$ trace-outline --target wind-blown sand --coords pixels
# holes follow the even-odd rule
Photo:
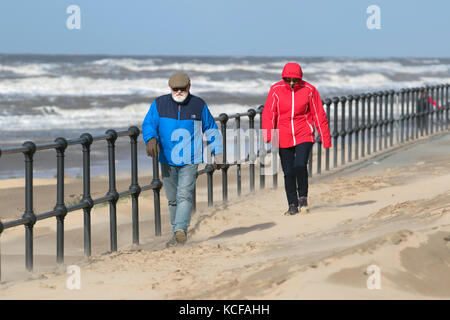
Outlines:
[[[93,239],[99,252],[89,260],[75,258],[82,253],[82,215],[71,214],[67,217],[66,232],[66,264],[75,263],[81,267],[81,290],[66,289],[67,274],[56,274],[48,270],[35,273],[30,280],[5,281],[0,287],[0,299],[348,299],[450,299],[450,137],[449,133],[413,144],[398,151],[389,157],[374,158],[364,165],[324,177],[316,177],[311,180],[309,195],[310,213],[306,215],[282,216],[287,205],[280,175],[278,190],[269,189],[195,213],[192,219],[188,243],[183,247],[165,250],[164,245],[169,236],[167,212],[163,212],[163,237],[153,237],[152,211],[153,200],[150,194],[140,200],[142,219],[141,232],[142,244],[131,248],[130,200],[119,202],[119,244],[121,251],[110,254],[98,254],[108,249],[108,206],[95,209],[94,229],[102,234]],[[23,228],[15,228],[2,235],[2,266],[7,270],[7,261],[13,261],[12,255],[22,259],[17,265],[23,268]],[[36,267],[46,259],[55,260],[55,221],[41,221],[41,232],[36,232],[36,250],[42,254],[41,260],[36,259]],[[381,289],[367,289],[367,267],[377,265],[381,272]],[[162,198],[162,209],[166,207],[166,200]]]

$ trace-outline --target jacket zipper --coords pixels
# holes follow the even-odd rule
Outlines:
[[[294,105],[295,107],[294,100],[294,90],[295,89],[291,88],[292,92],[292,106],[291,121],[292,131],[294,146],[296,145],[295,133],[294,126]]]
[[[182,106],[178,105],[178,120],[180,120],[180,107]]]

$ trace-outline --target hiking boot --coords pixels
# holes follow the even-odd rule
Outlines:
[[[303,196],[298,198],[299,208],[300,206],[300,212],[303,214],[305,214],[309,212],[308,204],[307,201],[307,197]]]
[[[299,213],[298,208],[296,205],[292,204],[290,206],[289,204],[289,208],[288,211],[283,214],[285,215],[294,215]]]
[[[184,244],[187,240],[187,236],[185,231],[180,229],[175,232],[175,236],[174,237],[177,243],[182,244]]]
[[[177,246],[178,242],[176,240],[174,236],[166,243],[166,248],[175,247]]]

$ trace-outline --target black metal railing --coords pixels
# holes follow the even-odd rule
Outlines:
[[[396,144],[405,142],[440,131],[447,130],[449,125],[448,84],[406,89],[374,92],[343,97],[337,97],[323,101],[325,109],[329,119],[333,148],[333,168],[346,164],[391,147]],[[322,143],[318,137],[316,153],[318,158],[316,172],[320,174],[322,170]],[[330,157],[328,148],[325,155],[325,170],[330,170]],[[340,160],[338,155],[340,151]]]
[[[160,192],[162,185],[159,174],[159,166],[157,158],[153,158],[153,178],[150,184],[141,186],[138,182],[138,165],[137,140],[140,134],[139,128],[133,126],[125,131],[107,130],[103,135],[94,137],[86,132],[76,139],[57,138],[54,142],[39,144],[28,141],[21,146],[0,149],[0,157],[11,154],[23,153],[25,162],[25,211],[20,219],[0,223],[0,237],[4,230],[23,225],[25,229],[25,264],[27,270],[33,271],[33,228],[38,221],[55,217],[57,224],[57,237],[56,262],[60,265],[64,263],[64,219],[68,213],[83,209],[84,219],[84,253],[86,257],[91,257],[91,211],[94,206],[103,203],[109,203],[110,238],[110,251],[117,251],[117,202],[121,197],[132,196],[132,244],[139,244],[139,197],[143,191],[153,190],[154,200],[155,235],[161,236]],[[402,143],[449,128],[449,111],[448,84],[443,85],[404,89],[397,91],[383,91],[324,100],[323,104],[328,116],[333,147],[325,150],[325,160],[322,161],[323,152],[320,137],[316,138],[316,149],[311,154],[309,161],[309,175],[329,171],[332,151],[334,168]],[[265,189],[266,164],[265,157],[271,153],[272,159],[272,185],[275,189],[278,184],[278,170],[277,153],[267,147],[262,138],[261,127],[262,106],[256,109],[250,109],[246,112],[230,115],[222,114],[215,118],[220,124],[223,142],[223,157],[224,163],[220,170],[222,183],[222,202],[228,201],[228,174],[231,167],[236,166],[236,190],[239,197],[242,193],[242,165],[248,164],[249,193],[255,192],[255,168],[259,163],[259,189]],[[57,168],[57,200],[54,209],[48,212],[36,214],[33,209],[33,158],[36,152],[50,149],[56,150]],[[81,144],[83,156],[83,194],[79,203],[67,207],[64,201],[64,166],[66,149]],[[94,200],[91,196],[90,153],[92,144],[106,139],[108,147],[109,188],[107,194]],[[129,136],[131,149],[131,184],[127,190],[118,191],[116,187],[115,153],[116,139]],[[207,175],[207,207],[214,205],[213,188],[214,167],[210,163],[198,171],[198,176]],[[234,120],[233,137],[228,141],[227,130],[229,122]],[[233,161],[228,157],[227,142],[234,144]],[[197,209],[196,191],[194,191],[193,211]],[[316,170],[313,170],[313,159],[317,159]],[[255,127],[255,119],[259,115],[259,126]],[[245,152],[242,156],[241,145],[245,145]],[[246,128],[241,127],[245,121]],[[246,133],[244,138],[242,132]]]
[[[114,130],[109,130],[103,135],[95,137],[88,133],[81,134],[80,138],[68,140],[64,138],[57,138],[53,143],[36,144],[30,141],[25,142],[22,146],[0,149],[1,156],[23,152],[25,160],[25,211],[22,217],[16,220],[0,223],[0,235],[6,229],[22,225],[25,225],[25,262],[27,270],[33,271],[33,228],[38,221],[53,217],[57,219],[57,245],[56,260],[58,264],[64,264],[64,219],[69,212],[83,210],[84,216],[84,253],[87,257],[91,256],[91,211],[94,206],[108,201],[110,212],[110,251],[117,251],[117,230],[116,205],[119,198],[131,195],[132,204],[133,243],[139,244],[138,199],[141,191],[153,190],[155,204],[154,209],[156,222],[155,226],[156,234],[160,235],[160,208],[159,201],[162,184],[159,178],[158,160],[153,159],[153,180],[149,185],[139,186],[138,181],[137,152],[137,139],[140,134],[139,128],[132,126],[128,130],[118,132]],[[36,152],[55,148],[57,159],[57,201],[53,210],[45,213],[35,214],[33,208],[33,157]],[[82,144],[83,160],[83,195],[80,203],[67,207],[64,200],[64,168],[65,152],[68,147]],[[105,140],[108,144],[109,189],[106,195],[96,199],[92,199],[90,189],[91,180],[90,173],[90,152],[92,143]],[[130,137],[131,149],[131,184],[128,190],[117,192],[116,187],[115,156],[115,143],[118,137]]]

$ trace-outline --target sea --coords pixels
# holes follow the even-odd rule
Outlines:
[[[0,148],[18,145],[30,140],[39,143],[51,141],[58,137],[75,138],[86,132],[96,135],[103,134],[107,129],[124,130],[133,125],[140,127],[152,101],[158,96],[169,93],[168,79],[174,72],[186,72],[191,78],[191,93],[200,96],[205,100],[214,116],[224,113],[244,112],[251,108],[255,108],[264,103],[271,84],[281,80],[282,67],[288,62],[298,62],[303,68],[304,80],[315,86],[323,99],[351,94],[446,83],[450,83],[450,58],[369,58],[347,57],[284,57],[210,56],[144,56],[0,54]],[[15,164],[13,160],[5,163],[3,155],[0,159],[0,178],[23,176],[23,163]],[[43,166],[44,170],[36,170],[43,176],[52,176],[52,165]],[[99,165],[99,170],[103,170],[105,160],[99,150],[100,165],[94,158],[93,166]],[[124,161],[129,155],[129,150],[122,152]]]

